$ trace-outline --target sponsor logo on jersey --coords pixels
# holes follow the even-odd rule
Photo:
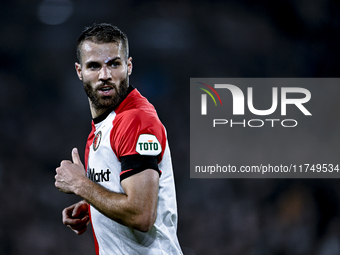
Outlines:
[[[95,152],[97,150],[99,146],[101,141],[102,133],[100,130],[95,137],[93,143],[93,148]]]
[[[95,170],[93,167],[91,170],[91,168],[87,170],[87,175],[89,179],[95,182],[106,182],[110,180],[110,176],[111,172],[108,168],[104,173],[104,170],[101,170],[101,172],[95,172]]]
[[[138,139],[136,146],[136,151],[141,155],[156,156],[161,153],[162,149],[160,144],[156,136],[149,134],[141,134]]]

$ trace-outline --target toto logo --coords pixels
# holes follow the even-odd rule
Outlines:
[[[205,88],[198,88],[205,92],[205,94],[201,94],[201,115],[208,115],[207,96],[208,94],[214,102],[215,106],[222,105],[222,101],[220,95],[223,95],[224,91],[231,93],[233,101],[232,104],[233,109],[232,110],[233,115],[245,115],[245,101],[247,101],[248,110],[255,115],[260,116],[267,116],[273,114],[280,105],[280,110],[281,116],[287,116],[287,105],[294,105],[306,116],[310,116],[312,115],[303,104],[307,103],[311,98],[311,94],[309,90],[299,87],[280,87],[280,98],[278,95],[278,87],[272,87],[272,103],[270,109],[255,109],[253,102],[253,88],[248,86],[246,97],[240,88],[231,84],[214,84],[214,88],[206,83],[196,82],[205,86]],[[297,121],[292,119],[287,120],[271,119],[267,119],[263,120],[259,119],[253,119],[248,121],[244,120],[240,123],[234,121],[234,124],[241,124],[245,127],[247,122],[249,127],[262,127],[266,121],[271,122],[273,127],[275,121],[280,121],[283,127],[294,127],[297,125]],[[218,124],[225,124],[229,123],[233,124],[233,120],[219,119],[214,119],[213,125],[214,127]],[[284,122],[294,122],[294,125],[285,125]],[[295,98],[289,98],[289,95],[295,93]],[[300,94],[299,98],[296,98],[296,94]],[[215,98],[218,98],[219,104]],[[257,125],[253,124],[257,122]]]

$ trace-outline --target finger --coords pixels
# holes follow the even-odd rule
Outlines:
[[[78,230],[89,224],[90,220],[89,216],[87,215],[85,216],[81,219],[77,220],[77,224],[72,226],[74,227],[73,228]]]
[[[79,226],[83,225],[87,223],[88,219],[89,218],[85,217],[82,219],[75,219],[69,218],[63,219],[63,224],[69,226],[73,228]]]
[[[72,151],[72,157],[73,163],[78,165],[82,166],[82,162],[81,162],[79,154],[77,148],[74,148]]]
[[[80,218],[83,217],[83,216],[88,214],[88,205],[85,203],[78,203],[74,208],[72,213],[72,217],[76,217]]]
[[[80,214],[79,205],[80,204],[76,204],[76,205],[73,209],[72,213],[72,217],[76,217]]]
[[[85,217],[85,221],[84,221],[80,223],[75,225],[70,225],[72,224],[65,225],[68,227],[73,231],[79,235],[85,232],[89,223],[89,221],[87,217]]]
[[[56,170],[56,171],[60,170],[58,171],[62,170],[62,168],[72,163],[70,160],[62,160],[60,164],[60,168],[59,166]]]
[[[72,217],[76,218],[75,217],[81,218],[79,217],[82,212],[82,209],[81,204],[77,204],[74,208],[72,213]]]
[[[70,228],[78,235],[82,235],[87,229],[87,226],[83,227],[85,228],[79,229],[74,229]]]
[[[77,234],[80,235],[85,232],[87,228],[87,224],[82,224],[84,225],[75,226],[67,225],[67,227],[68,227]]]
[[[73,209],[75,205],[76,204],[72,205],[66,208],[62,211],[62,218],[64,224],[66,225],[68,225],[64,223],[64,221],[68,220],[69,219],[73,219],[71,218],[72,216]]]

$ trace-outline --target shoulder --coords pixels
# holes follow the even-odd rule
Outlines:
[[[116,117],[119,119],[123,119],[124,121],[128,120],[132,120],[140,122],[159,121],[160,121],[156,112],[154,109],[146,109],[140,108],[142,109],[133,109],[126,111],[121,114],[118,114]]]
[[[123,112],[125,113],[117,115],[113,123],[110,140],[111,140],[111,145],[113,150],[119,158],[122,156],[137,154],[146,155],[152,155],[143,153],[148,149],[147,153],[160,154],[166,146],[166,134],[165,129],[155,113],[154,113],[140,109],[134,109]],[[150,150],[149,146],[152,146],[152,151]]]
[[[143,109],[132,109],[118,114],[113,122],[113,130],[119,133],[122,132],[132,132],[134,129],[134,132],[148,131],[154,132],[157,130],[163,130],[163,125],[157,116],[156,112],[151,111],[147,111]]]
[[[115,124],[126,126],[135,125],[162,125],[157,114],[156,110],[152,104],[144,97],[139,93],[137,89],[134,89],[122,103],[115,113],[117,114],[114,120]]]

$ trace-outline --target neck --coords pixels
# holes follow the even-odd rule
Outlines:
[[[108,110],[109,109],[103,108],[105,109],[99,109],[95,108],[91,101],[89,99],[90,110],[92,118],[93,119],[97,118],[98,117]]]

